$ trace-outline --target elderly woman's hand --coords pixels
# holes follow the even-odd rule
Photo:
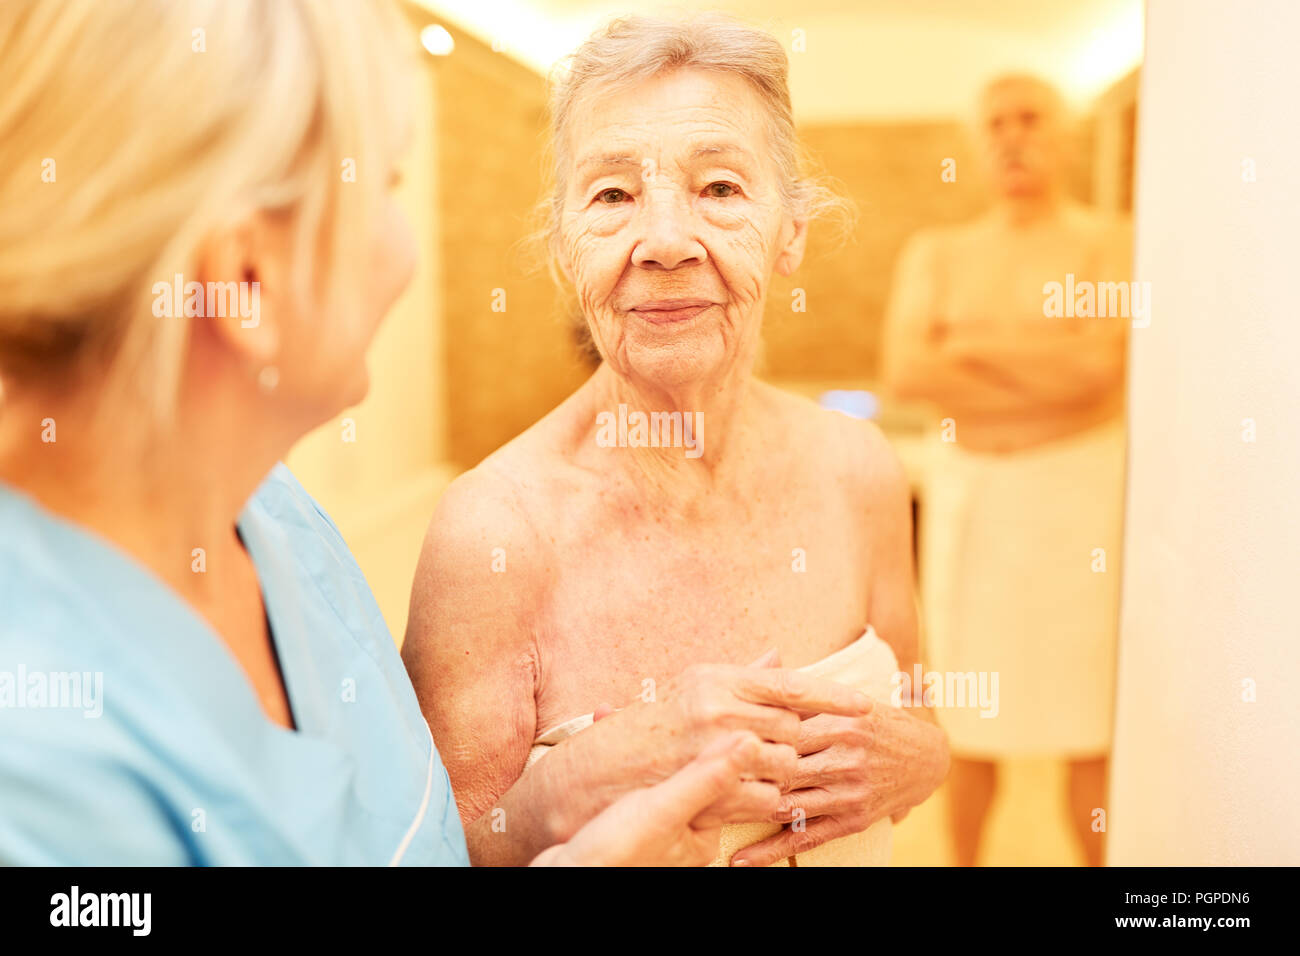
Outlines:
[[[601,721],[622,723],[626,747],[636,750],[651,746],[663,756],[665,772],[675,771],[709,748],[719,736],[739,730],[751,733],[761,740],[759,746],[746,754],[745,783],[724,794],[702,814],[701,822],[713,825],[769,819],[778,808],[771,798],[770,783],[786,788],[797,773],[797,748],[803,733],[802,714],[839,715],[853,720],[869,714],[874,705],[870,698],[845,685],[774,666],[777,656],[771,651],[750,666],[696,665],[688,668],[663,687],[655,703],[639,703]]]
[[[948,770],[947,738],[930,717],[878,703],[863,717],[846,717],[822,714],[804,720],[798,745],[799,764],[783,795],[773,821],[793,824],[775,835],[737,853],[731,865],[764,866],[846,835],[862,831],[889,815],[898,821],[910,808],[925,800],[943,780]]]
[[[552,847],[533,860],[532,866],[702,866],[713,860],[718,853],[720,826],[699,816],[704,809],[753,784],[742,777],[746,769],[754,763],[763,745],[755,735],[740,732],[719,737],[690,763],[662,783],[627,794],[598,815],[566,843]],[[760,785],[772,807],[776,807],[781,794],[775,784]]]

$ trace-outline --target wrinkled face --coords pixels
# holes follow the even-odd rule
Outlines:
[[[1033,83],[1014,81],[996,85],[984,95],[981,105],[979,131],[984,162],[995,193],[1008,197],[1023,197],[1043,194],[1056,185],[1063,171],[1066,144],[1064,140],[1059,107],[1048,91]]]
[[[759,98],[743,77],[685,68],[655,77],[626,90],[596,92],[582,103],[569,134],[569,168],[558,237],[560,264],[575,286],[583,313],[604,360],[618,375],[654,389],[705,383],[734,371],[747,372],[756,354],[766,291],[773,269],[789,275],[801,259],[806,224],[793,219],[783,203],[778,170],[768,143],[768,121]]]

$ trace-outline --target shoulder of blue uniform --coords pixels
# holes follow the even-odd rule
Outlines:
[[[436,771],[432,785],[444,788],[446,818],[438,822],[448,861],[455,865],[468,865],[468,858],[456,805],[450,791],[450,783],[391,634],[366,580],[334,522],[304,488],[285,465],[277,464],[250,501],[250,507],[258,509],[267,519],[313,532],[318,542],[330,546],[337,563],[316,570],[332,577],[340,573],[351,582],[348,589],[327,588],[321,592],[361,613],[361,618],[350,615],[343,607],[335,606],[344,630],[352,641],[360,643],[386,676],[398,717],[421,754],[421,775],[426,771],[424,761],[432,760]],[[314,564],[306,549],[298,549],[294,559],[308,565]],[[310,547],[314,542],[297,542]]]
[[[277,463],[249,502],[246,513],[253,512],[263,521],[274,523],[284,536],[284,543],[291,551],[290,559],[312,580],[354,641],[363,644],[371,656],[380,658],[391,680],[406,680],[392,635],[363,572],[336,524],[285,465]]]
[[[390,632],[362,571],[337,525],[284,464],[276,464],[249,502],[244,514],[254,513],[263,520],[273,523],[285,537],[285,543],[292,551],[291,559],[321,587],[323,595],[334,604],[335,611],[342,614],[344,609],[340,602],[345,595],[336,586],[345,581],[350,606],[361,611],[364,621],[358,622],[363,628],[380,630],[389,646],[393,644]],[[352,627],[354,637],[360,637]]]
[[[343,536],[331,517],[305,489],[290,469],[282,463],[276,463],[250,500],[249,505],[260,509],[272,517],[322,532],[344,544]]]

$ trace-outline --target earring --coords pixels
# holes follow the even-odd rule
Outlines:
[[[277,367],[273,365],[267,365],[262,368],[258,376],[258,386],[263,393],[269,394],[275,391],[279,381],[279,371]]]

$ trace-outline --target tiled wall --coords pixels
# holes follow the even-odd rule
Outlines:
[[[471,466],[542,416],[578,386],[588,375],[578,358],[551,279],[532,251],[520,243],[535,225],[529,218],[541,192],[545,83],[536,74],[458,31],[456,53],[438,62],[439,94],[437,121],[439,200],[442,251],[449,456],[460,465]]]
[[[792,277],[774,279],[766,316],[764,377],[782,379],[874,378],[879,358],[880,329],[896,257],[908,236],[923,226],[963,220],[978,214],[985,205],[984,192],[961,128],[957,123],[892,123],[810,127],[800,130],[801,139],[825,174],[836,180],[857,209],[856,227],[848,238],[838,239],[831,224],[814,225],[804,266]],[[1073,191],[1082,198],[1088,196],[1089,151],[1084,147],[1074,173]],[[807,312],[792,312],[792,290],[804,289]],[[944,160],[955,159],[955,181],[945,182],[941,176]]]

